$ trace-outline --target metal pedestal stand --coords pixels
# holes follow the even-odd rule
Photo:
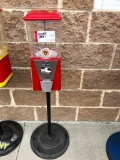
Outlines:
[[[3,121],[1,122],[0,123],[0,156],[3,156],[8,154],[14,150],[19,144],[21,141],[23,136],[23,132],[22,128],[17,122],[11,121]]]
[[[64,128],[60,125],[55,123],[51,123],[51,114],[50,97],[50,92],[48,92],[46,93],[47,105],[47,113],[48,123],[42,125],[37,128],[36,128],[31,137],[31,147],[35,154],[40,157],[46,159],[54,159],[60,156],[65,152],[68,147],[69,143],[69,137],[68,133],[65,128]]]

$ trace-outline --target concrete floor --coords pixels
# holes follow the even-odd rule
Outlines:
[[[69,133],[70,139],[70,144],[66,152],[60,157],[56,159],[59,160],[108,160],[108,159],[106,155],[105,147],[107,139],[111,134],[117,131],[120,131],[120,123],[100,123],[88,122],[72,123],[74,122],[69,123],[57,122],[65,127]],[[43,124],[40,122],[20,122],[23,127],[24,131],[24,134],[23,139],[20,145],[13,152],[6,156],[0,157],[0,160],[42,160],[42,159],[36,156],[33,152],[30,147],[30,137],[34,129],[40,125],[41,124]]]

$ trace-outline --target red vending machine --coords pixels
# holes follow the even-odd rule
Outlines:
[[[42,10],[32,10],[31,12],[27,14],[24,18],[25,21],[27,21],[27,26],[29,39],[29,43],[31,52],[31,62],[32,76],[32,80],[33,90],[42,90],[43,92],[47,92],[53,90],[60,90],[61,88],[61,17],[57,10],[52,11]]]
[[[31,10],[24,18],[24,20],[27,21],[27,26],[29,41],[29,43],[31,54],[30,58],[31,62],[32,80],[33,90],[41,90],[46,93],[47,107],[47,113],[48,123],[41,125],[37,128],[36,128],[31,137],[31,147],[35,154],[40,157],[46,159],[54,159],[60,156],[65,152],[68,147],[69,143],[69,137],[68,133],[65,128],[60,125],[55,123],[51,123],[51,114],[50,97],[50,93],[51,91],[60,90],[61,88],[61,22],[62,18],[60,13],[56,10]]]
[[[11,67],[10,61],[8,56],[7,47],[5,43],[5,32],[3,30],[3,23],[2,25],[3,21],[2,14],[2,9],[0,9],[0,87],[2,87],[6,85],[9,80],[10,80],[13,75]]]

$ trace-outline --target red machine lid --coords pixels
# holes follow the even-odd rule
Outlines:
[[[0,13],[2,11],[1,7],[0,9]]]
[[[26,22],[27,21],[42,20],[62,20],[61,14],[56,10],[32,10],[23,18]]]

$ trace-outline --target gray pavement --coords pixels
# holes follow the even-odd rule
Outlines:
[[[64,126],[68,132],[70,137],[70,143],[68,148],[66,152],[60,157],[56,159],[59,160],[108,160],[107,156],[106,155],[105,147],[107,139],[111,134],[117,131],[120,131],[120,123],[108,123],[82,122],[79,123],[69,122],[70,123],[56,122]],[[36,156],[31,149],[30,144],[30,137],[35,128],[44,122],[38,122],[34,121],[36,122],[20,122],[23,127],[24,131],[24,134],[23,139],[20,145],[13,152],[6,156],[0,157],[0,160],[42,160],[42,159]]]

